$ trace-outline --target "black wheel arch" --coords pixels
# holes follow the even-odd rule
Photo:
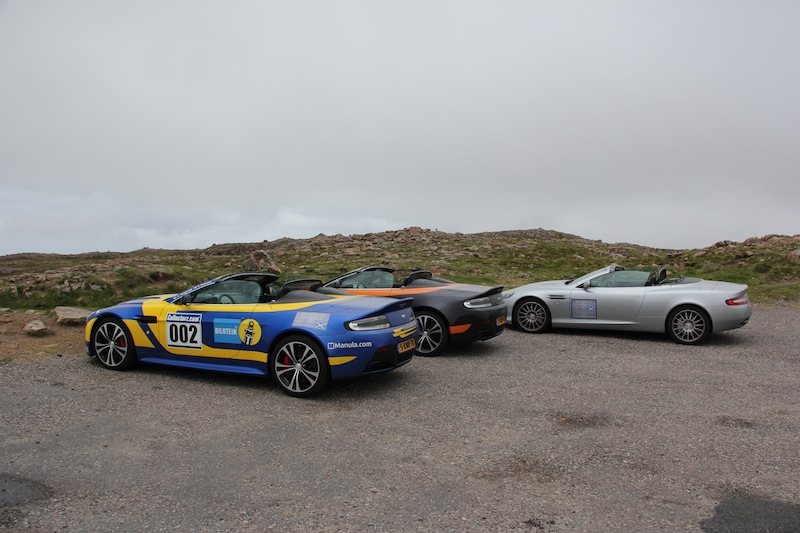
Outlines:
[[[415,316],[419,313],[425,313],[435,315],[441,318],[444,325],[449,331],[450,323],[445,313],[442,310],[426,305],[425,306],[415,307],[412,308],[414,312]]]

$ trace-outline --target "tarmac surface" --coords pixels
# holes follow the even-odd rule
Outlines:
[[[800,308],[758,305],[750,324],[739,330],[717,334],[701,347],[679,346],[662,335],[559,332],[531,336],[511,329],[491,341],[463,346],[435,358],[417,358],[395,372],[338,383],[313,400],[286,397],[269,380],[142,365],[129,372],[111,372],[79,352],[11,360],[0,367],[0,530],[25,532],[64,531],[604,531],[799,531],[800,523]]]

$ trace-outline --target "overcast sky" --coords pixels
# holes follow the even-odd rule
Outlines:
[[[800,234],[800,3],[795,0],[467,1],[396,1],[0,0],[0,255],[21,252],[71,253],[150,248],[203,248],[213,244],[388,231],[412,226],[465,233],[542,227],[588,238],[668,248],[693,248],[773,233]]]

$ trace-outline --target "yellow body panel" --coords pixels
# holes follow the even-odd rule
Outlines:
[[[351,362],[357,358],[354,356],[332,356],[328,358],[330,366],[335,366],[345,364]]]

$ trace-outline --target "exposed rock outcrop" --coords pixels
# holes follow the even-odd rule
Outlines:
[[[47,335],[51,333],[48,329],[46,325],[40,320],[36,319],[24,326],[23,331],[27,334],[31,336],[39,337]]]
[[[53,309],[53,312],[56,316],[56,320],[57,324],[67,326],[82,326],[85,324],[87,316],[92,312],[89,310],[80,308],[64,306],[60,306]]]

